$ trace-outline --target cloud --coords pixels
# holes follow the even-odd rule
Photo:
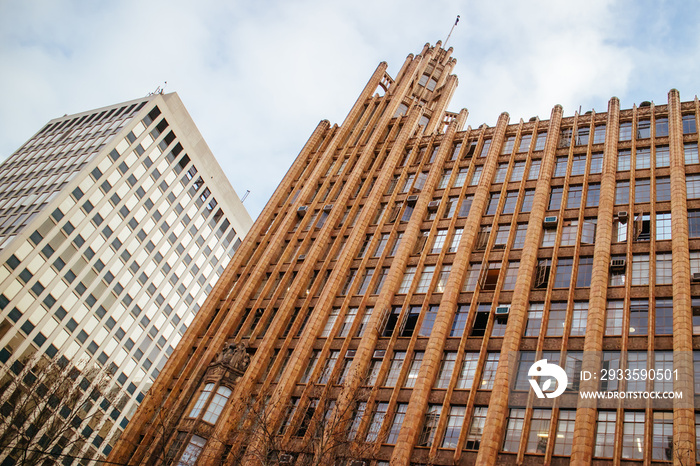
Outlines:
[[[644,100],[664,101],[669,87],[678,87],[684,99],[690,99],[698,90],[698,8],[693,6],[682,12],[674,2],[593,1],[581,4],[551,0],[482,2],[435,1],[429,5],[415,0],[341,3],[316,0],[258,2],[176,1],[94,3],[74,0],[58,3],[32,1],[0,3],[0,59],[4,65],[0,80],[0,156],[8,156],[49,119],[143,96],[167,80],[166,92],[177,91],[239,195],[251,189],[246,205],[255,218],[321,118],[340,124],[379,62],[385,60],[394,76],[408,53],[418,53],[425,42],[444,40],[458,13],[462,18],[451,38],[460,84],[451,104],[451,110],[470,109],[468,124],[494,123],[501,111],[509,111],[512,122],[535,115],[548,119],[553,104],[562,103],[568,116],[580,108],[604,111],[611,96],[619,96],[624,108]]]

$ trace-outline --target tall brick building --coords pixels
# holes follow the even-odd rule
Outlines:
[[[451,113],[446,110],[457,84],[451,52],[437,44],[408,57],[394,79],[379,65],[341,126],[321,122],[291,167],[141,405],[109,459],[130,464],[153,464],[163,456],[177,464],[304,463],[319,455],[319,443],[309,442],[322,430],[321,439],[337,439],[328,428],[337,413],[347,413],[332,427],[354,443],[342,452],[350,464],[606,464],[612,462],[692,461],[696,453],[692,366],[694,334],[700,327],[693,303],[700,295],[700,164],[698,149],[699,101],[682,102],[674,89],[663,106],[645,102],[624,111],[613,97],[606,112],[565,115],[557,104],[547,120],[513,121],[503,112],[494,127],[465,128],[467,110]],[[527,372],[534,361],[547,358],[566,369],[569,383],[561,398],[541,400],[531,392]],[[622,392],[665,389],[686,390],[686,400],[577,402],[583,389]],[[683,369],[678,381],[586,380],[580,373],[584,369]],[[583,354],[596,356],[585,364]]]

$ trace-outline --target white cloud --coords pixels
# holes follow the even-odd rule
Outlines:
[[[609,97],[617,94],[625,108],[644,100],[664,101],[668,88],[677,86],[686,100],[697,92],[698,36],[676,37],[696,30],[697,13],[682,15],[668,2],[662,6],[626,1],[590,1],[584,5],[552,0],[480,2],[439,1],[428,4],[416,0],[342,3],[307,0],[296,2],[233,2],[207,1],[138,2],[134,1],[109,3],[63,2],[0,2],[0,100],[0,156],[7,156],[51,118],[143,96],[167,80],[166,92],[178,92],[238,193],[253,191],[245,204],[256,217],[320,119],[341,123],[379,61],[388,61],[390,73],[396,74],[408,53],[419,53],[424,43],[444,39],[458,13],[462,18],[451,38],[460,84],[450,106],[452,110],[470,109],[469,125],[493,124],[502,111],[508,111],[512,121],[536,115],[547,119],[554,104],[562,104],[568,116],[581,107],[605,111]],[[654,48],[650,33],[662,39],[667,48]],[[640,17],[650,23],[647,29],[639,27]],[[654,14],[653,8],[662,8],[665,14]]]

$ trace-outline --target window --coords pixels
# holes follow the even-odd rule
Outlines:
[[[500,197],[500,193],[496,192],[495,193],[491,193],[490,198],[487,209],[485,215],[494,215],[496,214],[499,201]]]
[[[473,200],[474,196],[472,195],[466,195],[463,200],[460,206],[460,211],[459,209],[458,217],[464,217],[468,216]]]
[[[374,291],[373,289],[372,294],[376,295],[380,293],[383,286],[388,276],[389,272],[389,267],[384,267],[380,270],[380,274],[375,284]]]
[[[215,424],[233,390],[223,386],[220,386],[217,390],[204,415],[202,419],[203,421]]]
[[[514,290],[520,263],[519,261],[513,261],[509,262],[503,282],[502,290]]]
[[[633,373],[634,370],[639,371],[647,369],[647,356],[646,351],[629,351],[627,354],[627,368]],[[642,379],[634,380],[634,378],[627,381],[627,392],[644,391],[646,384],[646,380]]]
[[[527,224],[518,224],[516,229],[515,236],[512,247],[512,249],[522,249],[524,245],[525,238],[527,229]],[[700,226],[699,229],[700,232]]]
[[[650,189],[651,179],[639,179],[635,181],[635,204],[644,203],[650,203]]]
[[[429,289],[433,276],[435,270],[435,266],[425,266],[420,277],[418,284],[415,291],[417,293],[427,293]]]
[[[464,358],[455,389],[469,389],[472,387],[474,379],[479,358],[479,353],[473,352],[468,352],[464,354]]]
[[[483,145],[479,154],[479,157],[486,157],[490,148],[491,144],[491,139],[485,139]]]
[[[658,137],[664,137],[668,136],[668,118],[656,118],[655,123],[655,136]]]
[[[618,153],[617,167],[617,171],[626,171],[630,170],[631,166],[631,150],[620,150]]]
[[[431,305],[428,309],[425,314],[422,321],[420,330],[418,335],[422,337],[429,337],[431,333],[438,312],[439,306],[435,305]],[[418,307],[417,311],[420,311],[420,307]]]
[[[672,257],[671,253],[657,253],[656,258],[656,285],[667,285],[672,284]]]
[[[553,187],[551,190],[550,200],[549,203],[548,210],[559,210],[561,206],[561,202],[563,194],[563,187]]]
[[[525,410],[524,408],[510,408],[505,435],[503,449],[504,451],[517,452],[519,448],[520,441],[524,426]]]
[[[615,205],[629,204],[629,188],[630,184],[629,181],[624,182],[619,180],[617,183],[615,197]]]
[[[511,191],[506,193],[506,199],[503,208],[503,214],[514,214],[516,206],[518,197],[518,191]]]
[[[547,132],[537,133],[537,137],[534,150],[539,151],[544,150],[545,144],[546,142]]]
[[[606,125],[602,124],[604,125],[599,125],[595,126],[594,133],[594,137],[593,144],[600,144],[605,142],[606,126]]]
[[[688,115],[682,115],[683,134],[691,134],[697,132],[696,125],[695,115],[692,114]]]
[[[484,406],[475,406],[466,440],[465,449],[468,450],[478,450],[480,446],[480,442],[482,437],[485,425],[488,407]]]
[[[457,228],[452,238],[450,246],[448,252],[453,253],[451,252],[456,252],[463,233],[463,228]]]
[[[452,266],[449,264],[445,264],[447,265],[442,266],[434,291],[436,293],[444,293],[447,283],[450,271]]]
[[[631,336],[642,335],[646,335],[648,332],[648,320],[649,308],[648,301],[644,300],[632,300],[630,306],[630,326],[629,331]]]
[[[453,149],[449,160],[453,161],[458,159],[458,155],[462,147],[462,142],[457,142],[453,147]]]
[[[569,147],[571,142],[572,133],[572,129],[570,128],[561,129],[559,142],[557,147],[562,148]]]
[[[402,337],[408,337],[412,336],[417,322],[420,314],[420,306],[411,306],[408,310],[404,317],[400,335]]]
[[[513,149],[515,140],[515,136],[508,136],[502,147],[501,154],[502,155],[511,154],[511,153]]]
[[[447,235],[447,230],[438,230],[431,250],[431,254],[439,254],[443,248]]]
[[[699,160],[698,159],[698,148],[697,143],[693,142],[684,144],[684,155],[686,164],[697,164]]]
[[[656,168],[663,167],[670,167],[670,155],[668,146],[655,146]]]
[[[526,164],[524,160],[519,162],[515,162],[512,169],[510,178],[510,182],[521,181],[524,175]]]
[[[580,208],[581,204],[581,200],[583,195],[583,185],[573,185],[569,187],[569,191],[567,200],[567,204],[566,209],[576,209]]]
[[[320,355],[320,350],[313,350],[311,357],[304,373],[301,378],[299,383],[303,384],[308,382],[318,360]]]
[[[624,412],[624,421],[622,441],[622,458],[627,459],[643,459],[644,445],[644,434],[645,412]]]
[[[414,353],[410,368],[406,378],[404,382],[404,387],[411,388],[415,386],[415,385],[422,362],[424,354],[421,350]]]
[[[368,289],[374,273],[374,269],[370,268],[366,269],[359,288],[355,294],[359,295],[364,296]]]
[[[430,447],[433,443],[435,436],[441,412],[441,405],[433,404],[429,404],[426,414],[424,427],[418,442],[418,446]]]
[[[338,334],[339,337],[346,337],[349,333],[351,327],[358,312],[358,308],[354,307],[353,308],[349,308],[344,318],[344,320]]]
[[[407,403],[398,403],[396,406],[396,410],[394,416],[393,422],[386,439],[384,443],[391,444],[395,444],[398,439],[399,433],[404,420],[408,405]]]
[[[632,270],[631,285],[648,285],[649,271],[649,255],[636,254],[632,258]]]
[[[502,183],[505,181],[508,167],[508,163],[503,163],[498,165],[493,183]]]
[[[622,326],[624,309],[624,305],[623,301],[608,301],[607,306],[605,336],[618,336],[622,334]]]
[[[670,178],[656,178],[656,202],[670,201],[671,195],[670,182]]]
[[[586,162],[587,158],[585,154],[574,154],[572,164],[571,176],[576,176],[585,174]]]
[[[587,302],[574,302],[574,305],[572,317],[571,336],[584,336],[586,331],[588,304]]]
[[[320,336],[324,338],[329,337],[333,328],[338,317],[340,312],[340,308],[333,308],[330,313],[328,319]]]
[[[470,263],[467,273],[463,289],[463,291],[474,291],[478,282],[480,274],[481,268],[481,263]]]
[[[470,186],[474,186],[478,185],[483,171],[483,166],[476,166],[469,184]]]
[[[522,214],[523,213],[527,213],[531,211],[534,199],[535,194],[535,190],[526,190],[524,193],[523,202],[520,210]]]
[[[635,165],[635,170],[646,169],[650,168],[651,164],[651,149],[647,147],[645,148],[637,148],[636,152]]]
[[[599,411],[597,417],[596,436],[594,456],[597,457],[612,458],[614,453],[615,445],[615,435],[616,413],[615,411]]]
[[[670,461],[674,460],[674,453],[675,449],[673,437],[673,412],[665,412],[653,411],[652,448],[652,460],[657,460]]]
[[[468,168],[460,168],[456,177],[453,187],[461,187],[464,185],[468,171]]]
[[[177,466],[192,466],[196,463],[198,458],[202,451],[206,443],[206,439],[203,438],[196,435],[193,435],[190,441],[180,459]]]
[[[522,135],[518,149],[517,153],[520,153],[527,152],[531,143],[532,138],[532,134],[524,134],[526,135]]]
[[[448,169],[444,170],[443,174],[438,184],[437,189],[445,189],[448,185],[448,184],[452,171],[451,169]]]
[[[544,454],[546,451],[548,440],[548,435],[551,416],[551,409],[541,409],[535,408],[533,411],[526,451],[530,453],[539,453]]]
[[[552,302],[550,307],[547,331],[547,336],[563,336],[566,317],[566,302]]]
[[[564,177],[566,174],[567,167],[568,161],[568,157],[559,157],[556,159],[554,177]]]
[[[555,277],[554,288],[569,288],[571,281],[571,277],[573,265],[573,258],[563,258],[558,261]]]
[[[503,225],[498,225],[498,229],[494,243],[494,249],[502,249],[506,246],[510,232],[510,225],[506,225],[502,224]]]
[[[452,406],[449,412],[444,435],[441,447],[444,448],[456,448],[460,434],[466,410],[466,407],[462,406]]]
[[[365,412],[366,408],[366,402],[358,402],[353,414],[352,424],[351,425],[348,432],[348,438],[352,440],[356,437],[360,424]]]
[[[571,456],[574,434],[575,416],[577,411],[573,410],[568,410],[560,409],[555,439],[554,454],[557,455]]]
[[[544,303],[530,303],[530,305],[527,316],[527,320],[525,332],[525,336],[539,336],[543,314]]]
[[[656,213],[656,240],[671,240],[671,213]]]
[[[403,279],[397,293],[404,294],[408,293],[411,284],[414,278],[416,271],[417,267],[407,267],[406,271],[405,271]]]
[[[500,262],[490,262],[486,271],[483,278],[482,289],[487,291],[491,291],[495,290],[498,279],[500,275]]]
[[[449,384],[454,368],[456,362],[457,352],[447,352],[443,354],[440,370],[438,377],[436,381],[435,388],[447,388]]]
[[[600,202],[600,184],[589,184],[588,187],[586,203],[586,207],[597,207]]]
[[[347,278],[346,282],[341,291],[341,295],[347,295],[348,292],[351,287],[355,277],[357,273],[357,269],[351,269],[349,272],[348,278]]]
[[[620,123],[619,136],[619,141],[627,141],[631,140],[632,134],[632,122],[622,122],[624,123]]]
[[[636,138],[640,139],[651,138],[651,122],[648,120],[639,120],[637,126],[637,131]]]
[[[366,441],[370,442],[375,442],[377,438],[385,417],[388,407],[388,403],[378,403],[375,407],[374,411],[367,435]]]
[[[392,336],[394,330],[399,319],[401,312],[401,306],[393,306],[390,311],[385,311],[390,313],[388,315],[386,318],[386,324],[381,336],[388,337]]]
[[[498,353],[488,353],[484,366],[481,383],[477,388],[485,390],[489,390],[493,389],[493,385],[495,380],[496,372],[499,360],[500,354]]]
[[[587,127],[581,127],[577,128],[576,137],[576,144],[574,145],[587,145],[589,141],[590,132],[590,128],[586,126]]]
[[[615,219],[613,223],[613,242],[627,242],[627,225],[626,221],[622,221]]]
[[[579,257],[579,263],[578,272],[576,286],[578,288],[583,288],[590,287],[592,275],[593,257]]]
[[[700,198],[700,175],[688,175],[686,178],[687,193],[687,197],[691,199]]]
[[[540,171],[541,165],[541,160],[537,159],[539,160],[532,160],[528,176],[528,180],[534,180],[538,179]]]
[[[402,237],[403,237],[403,232],[399,232],[391,249],[388,255],[390,257],[391,257],[395,256],[398,249],[400,245]]]
[[[195,405],[189,415],[190,418],[197,418],[203,409],[215,385],[215,384],[211,383],[206,384]]]
[[[673,333],[673,310],[672,299],[663,299],[657,298],[655,302],[655,327],[657,335],[667,334],[669,335]]]
[[[390,367],[385,381],[383,385],[389,387],[393,387],[397,383],[406,354],[404,351],[395,351],[390,363]]]
[[[447,218],[452,218],[456,210],[459,201],[459,197],[449,197],[446,202],[446,206],[443,217],[444,218],[449,219]]]
[[[469,312],[470,305],[459,305],[455,313],[453,323],[451,328],[450,337],[461,337],[464,332]]]
[[[389,238],[389,234],[387,233],[382,233],[379,240],[378,244],[377,244],[373,254],[372,257],[380,257],[384,250],[388,242]]]

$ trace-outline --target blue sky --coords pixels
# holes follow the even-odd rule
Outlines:
[[[546,119],[557,102],[569,116],[579,109],[605,111],[610,97],[618,96],[624,109],[648,99],[663,105],[671,88],[679,89],[682,100],[692,100],[700,90],[700,3],[664,0],[567,2],[558,0],[467,2],[439,0],[431,2],[383,0],[350,2],[296,1],[243,2],[239,1],[123,1],[119,2],[0,0],[0,159],[7,157],[51,118],[141,97],[167,81],[166,92],[178,92],[238,194],[252,191],[245,204],[255,219],[320,119],[340,123],[379,62],[388,61],[390,74],[395,74],[408,53],[418,53],[426,42],[444,41],[457,14],[462,18],[451,38],[460,83],[449,110],[469,109],[468,125],[494,124],[501,112],[508,111],[513,122],[536,115]]]

